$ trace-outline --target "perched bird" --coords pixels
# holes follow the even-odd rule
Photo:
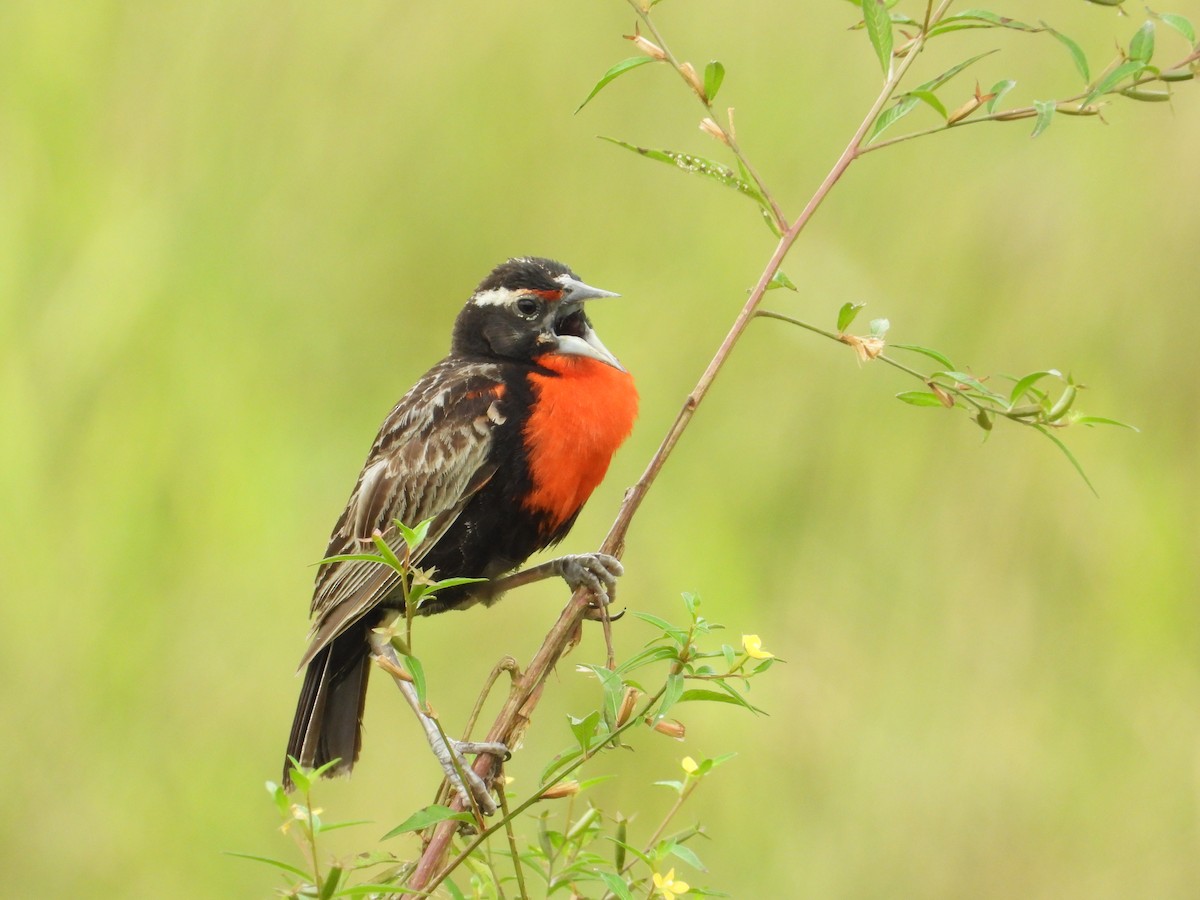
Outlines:
[[[604,602],[622,568],[614,558],[600,553],[561,557],[536,568],[511,575],[530,555],[562,540],[605,473],[616,450],[630,433],[637,409],[637,394],[631,377],[600,341],[583,309],[585,301],[618,295],[586,285],[563,263],[533,257],[512,259],[496,267],[476,288],[455,321],[450,352],[407,392],[384,421],[328,545],[327,557],[371,551],[371,535],[378,530],[395,548],[402,545],[394,520],[410,526],[433,519],[419,558],[421,569],[435,569],[438,578],[477,577],[488,581],[451,587],[435,595],[418,610],[422,615],[492,603],[509,587],[550,576],[562,576],[573,589],[586,584]],[[376,562],[353,560],[323,563],[316,576],[310,644],[300,664],[307,667],[286,753],[307,768],[341,759],[327,774],[347,773],[359,756],[364,703],[375,629],[404,610],[395,572]],[[284,762],[284,784],[290,786],[290,763]]]

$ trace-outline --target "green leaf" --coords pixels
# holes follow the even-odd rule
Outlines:
[[[406,669],[412,677],[414,688],[417,694],[419,704],[425,708],[427,693],[427,684],[423,667],[418,658],[407,654],[400,654]]]
[[[389,896],[395,894],[419,894],[424,892],[398,886],[393,883],[363,883],[343,888],[333,895],[335,898],[377,895],[382,896]]]
[[[873,141],[892,125],[911,112],[918,105],[919,100],[910,93],[897,99],[895,104],[882,112],[875,120],[868,143]]]
[[[423,830],[428,827],[443,821],[450,820],[472,822],[474,817],[468,812],[457,812],[443,805],[433,804],[422,809],[413,814],[400,824],[379,839],[386,840],[401,834]]]
[[[889,345],[891,349],[900,349],[921,354],[933,359],[948,370],[952,370],[956,367],[946,356],[934,350],[917,345],[893,343]]]
[[[1083,480],[1093,494],[1098,497],[1099,496],[1083,469],[1079,462],[1063,442],[1057,437],[1045,426],[1035,424],[1031,426],[1044,435],[1056,445],[1065,456]]]
[[[467,900],[466,895],[459,889],[455,883],[447,879],[443,884],[453,900]]]
[[[1034,384],[1044,377],[1050,376],[1062,378],[1062,374],[1057,369],[1051,369],[1031,373],[1018,380],[1010,393],[1008,401],[1009,407],[1015,406]]]
[[[664,693],[660,703],[655,713],[655,720],[662,719],[665,715],[680,699],[684,691],[684,678],[682,674],[673,673],[668,676]]]
[[[769,290],[780,288],[784,288],[798,293],[798,288],[792,280],[781,270],[777,270],[768,284],[766,289]]]
[[[617,139],[601,136],[601,139],[643,156],[675,167],[685,172],[702,176],[711,179],[744,195],[755,201],[765,212],[770,213],[769,205],[755,186],[748,181],[742,179],[729,167],[710,159],[672,151],[640,147]]]
[[[484,578],[464,577],[455,577],[437,581],[428,586],[428,592],[432,593],[449,588],[467,584],[486,582],[488,579]]]
[[[318,900],[331,900],[344,873],[344,871],[341,867],[334,865],[329,870],[318,894]]]
[[[675,856],[690,866],[700,871],[707,871],[707,869],[696,854],[690,848],[673,840],[667,848],[668,853]]]
[[[890,328],[890,321],[886,318],[878,318],[871,321],[869,325],[869,333],[871,337],[882,339],[886,334]]]
[[[1140,429],[1133,425],[1109,418],[1096,416],[1085,416],[1077,416],[1071,420],[1074,424],[1080,424],[1089,426],[1100,425],[1108,425],[1115,426],[1131,430],[1140,433]]]
[[[293,865],[281,861],[266,857],[231,851],[224,851],[225,855],[255,861],[272,866],[290,873],[306,880],[311,880],[311,874]]]
[[[640,612],[634,612],[634,616],[650,624],[659,629],[667,636],[680,645],[686,640],[687,634],[686,630],[682,629],[663,619],[652,614]]]
[[[740,706],[756,713],[760,713],[764,711],[755,707],[734,691],[730,693],[704,689],[689,689],[682,692],[677,702],[715,702],[726,703]],[[729,691],[729,685],[722,685]]]
[[[1031,134],[1032,139],[1038,137],[1048,128],[1057,109],[1057,104],[1054,100],[1047,101],[1035,100],[1033,104],[1037,112],[1034,129]]]
[[[1100,96],[1112,90],[1124,80],[1135,77],[1147,68],[1146,64],[1138,60],[1130,60],[1117,67],[1100,80],[1089,92],[1085,99],[1081,102],[1081,106],[1087,106]]]
[[[413,528],[408,527],[397,519],[394,521],[404,540],[410,552],[415,553],[427,536],[433,520],[427,519],[419,523]]]
[[[604,694],[604,717],[606,722],[614,723],[623,697],[625,686],[623,681],[617,673],[599,665],[588,665],[584,667],[596,674],[601,683]]]
[[[895,394],[896,398],[911,405],[926,407],[942,407],[944,405],[937,395],[928,392],[918,391],[906,391]]]
[[[1131,60],[1134,60],[1149,64],[1153,56],[1155,47],[1155,24],[1153,20],[1147,20],[1134,35],[1130,42],[1128,54]]]
[[[575,111],[576,114],[586,106],[602,89],[619,76],[639,66],[658,61],[648,56],[637,56],[620,61],[610,68],[599,80],[585,99]]]
[[[1183,36],[1189,44],[1196,44],[1196,32],[1194,27],[1189,19],[1181,15],[1167,13],[1157,14],[1157,18],[1169,27],[1173,29]]]
[[[958,74],[988,56],[998,51],[996,50],[989,50],[972,57],[953,66],[933,79],[918,86],[914,91],[932,91],[938,89]]]
[[[600,710],[595,710],[583,718],[568,716],[571,730],[583,751],[589,750],[592,740],[595,736],[600,722]]]
[[[706,65],[703,80],[705,97],[710,102],[714,100],[721,86],[725,76],[725,68],[722,63],[716,60],[712,60]]]
[[[1004,79],[993,85],[989,92],[992,96],[990,100],[985,104],[985,108],[988,113],[992,113],[1003,98],[1008,93],[1016,86],[1017,82],[1012,79]]]
[[[941,101],[932,91],[914,90],[909,95],[928,105],[944,119],[948,118],[948,113]]]
[[[840,308],[837,319],[837,331],[844,332],[851,325],[859,312],[865,307],[866,303],[855,303],[847,302]]]
[[[633,671],[648,664],[665,660],[678,658],[678,651],[675,647],[665,646],[661,644],[644,649],[618,666],[615,672],[622,674]]]
[[[569,766],[583,755],[583,751],[575,748],[556,754],[547,765],[541,774],[539,783],[543,788],[551,783],[559,771]]]
[[[1069,51],[1076,68],[1085,84],[1090,81],[1090,71],[1086,55],[1078,43],[1069,37],[1059,32],[1042,22],[1043,27]]]
[[[886,3],[882,0],[860,0],[866,31],[886,76],[891,70],[893,43],[892,23]]]
[[[606,886],[609,891],[620,900],[634,900],[633,894],[630,891],[623,878],[613,872],[601,871],[597,873]]]

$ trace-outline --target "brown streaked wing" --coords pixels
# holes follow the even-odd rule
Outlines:
[[[394,550],[404,546],[393,519],[412,527],[428,519],[435,520],[415,562],[445,533],[472,495],[490,478],[493,470],[487,463],[494,428],[504,420],[490,409],[497,399],[494,389],[502,383],[496,365],[445,360],[424,376],[399,402],[382,425],[347,505],[332,534],[326,556],[375,551],[370,535],[378,528]],[[309,645],[301,666],[358,619],[382,602],[397,585],[397,574],[385,566],[367,561],[340,561],[322,566],[318,572],[312,605],[313,625]]]

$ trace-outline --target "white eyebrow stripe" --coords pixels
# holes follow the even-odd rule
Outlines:
[[[476,305],[503,305],[512,304],[521,295],[516,292],[510,290],[506,288],[496,288],[476,293],[472,298],[472,302]]]

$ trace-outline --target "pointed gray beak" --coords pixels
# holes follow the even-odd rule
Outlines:
[[[566,276],[562,276],[556,280],[563,286],[563,293],[562,302],[580,302],[593,299],[619,297],[619,294],[593,287],[575,279]]]

